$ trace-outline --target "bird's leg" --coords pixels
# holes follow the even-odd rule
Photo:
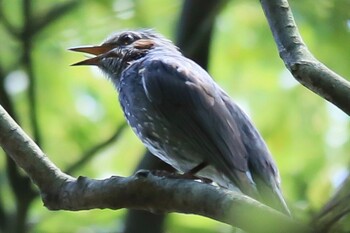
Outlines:
[[[203,182],[204,183],[212,183],[212,180],[209,179],[204,177],[194,175],[197,173],[201,170],[205,168],[208,164],[207,162],[202,162],[188,171],[182,174],[177,173],[175,172],[171,172],[163,170],[156,170],[152,171],[152,174],[158,176],[163,176],[168,178],[179,179],[184,179],[199,180]]]
[[[205,177],[194,175],[203,169],[207,166],[208,166],[208,163],[204,161],[202,162],[188,171],[183,174],[182,173],[182,178],[189,179],[193,179],[200,180],[204,183],[212,183],[212,180]]]
[[[197,173],[201,170],[205,168],[208,164],[207,162],[202,162],[196,166],[183,174],[188,174],[193,175]]]

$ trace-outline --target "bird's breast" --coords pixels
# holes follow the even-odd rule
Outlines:
[[[188,156],[188,145],[181,139],[183,136],[181,132],[171,124],[157,108],[155,108],[147,96],[142,84],[141,78],[137,75],[130,75],[127,77],[122,77],[118,86],[119,98],[120,103],[126,119],[128,123],[134,132],[151,152],[165,162],[171,165],[181,171],[185,171],[189,170],[203,161],[194,159],[197,157]]]

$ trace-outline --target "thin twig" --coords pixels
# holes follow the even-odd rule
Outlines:
[[[11,23],[5,15],[3,9],[3,0],[0,0],[0,20],[9,34],[16,38],[18,38],[20,35],[19,30],[13,25]]]
[[[71,11],[75,9],[82,1],[80,0],[74,0],[66,2],[65,2],[58,5],[56,3],[50,10],[46,11],[44,15],[40,15],[34,18],[33,20],[31,32],[34,36],[35,35],[39,33],[49,26],[54,22],[58,20],[66,15]]]
[[[121,135],[124,129],[126,128],[127,124],[123,121],[118,127],[114,133],[108,138],[92,147],[81,155],[79,160],[78,161],[74,163],[65,170],[65,173],[70,174],[74,173],[75,171],[83,166],[93,158],[97,153],[105,148],[109,145],[117,140]]]
[[[36,95],[36,80],[33,68],[33,62],[31,53],[32,51],[32,37],[33,35],[31,31],[32,25],[32,4],[30,0],[23,0],[23,5],[24,25],[21,38],[21,42],[23,47],[23,64],[27,74],[29,82],[27,95],[29,103],[29,118],[31,123],[33,134],[34,139],[37,144],[41,145],[41,135],[39,127],[38,119],[37,114],[37,107],[38,105]]]

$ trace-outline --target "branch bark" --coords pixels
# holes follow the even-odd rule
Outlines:
[[[350,116],[350,82],[340,76],[328,68],[320,62],[312,55],[303,41],[300,35],[287,0],[260,0],[263,9],[278,48],[279,53],[286,66],[293,75],[297,81],[318,95],[334,104]]]
[[[39,188],[45,206],[52,210],[85,210],[95,208],[105,208],[116,209],[125,208],[138,209],[164,213],[171,212],[191,213],[208,217],[243,229],[249,232],[307,232],[310,230],[286,216],[246,196],[210,185],[190,180],[174,179],[156,176],[148,171],[141,171],[130,177],[113,177],[102,180],[89,179],[84,177],[74,178],[60,171],[28,136],[22,130],[0,105],[0,145],[29,176]],[[255,224],[250,224],[253,218]]]

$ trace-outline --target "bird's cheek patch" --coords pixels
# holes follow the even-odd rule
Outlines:
[[[133,44],[134,48],[139,49],[149,49],[153,47],[154,46],[154,42],[152,40],[146,39],[142,39],[135,41]]]

